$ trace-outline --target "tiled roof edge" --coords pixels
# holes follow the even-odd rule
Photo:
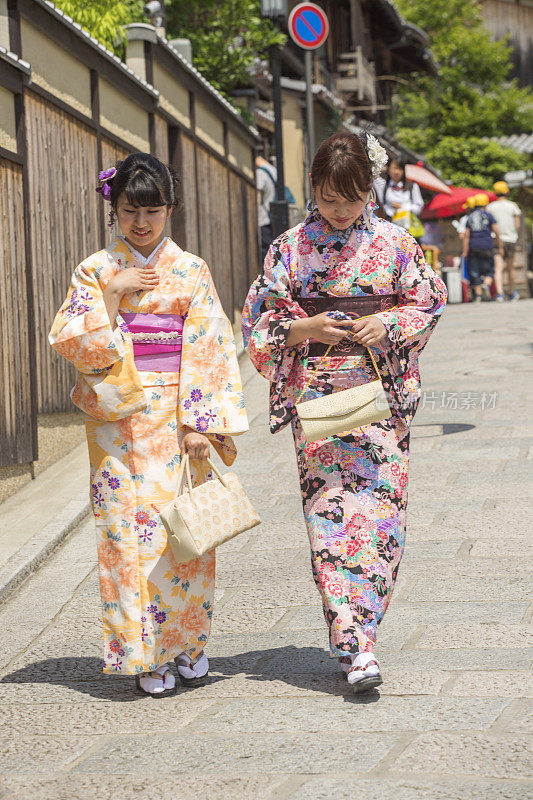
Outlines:
[[[19,69],[27,74],[31,74],[31,66],[28,62],[21,58],[11,51],[8,51],[5,47],[0,46],[0,57],[4,60],[10,63],[15,67]]]

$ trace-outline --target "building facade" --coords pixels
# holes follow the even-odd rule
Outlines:
[[[321,0],[320,4],[330,20],[330,33],[324,45],[313,53],[314,140],[317,146],[332,133],[348,125],[364,122],[375,126],[379,135],[385,137],[387,120],[398,82],[414,71],[436,72],[437,67],[429,49],[429,41],[425,32],[405,21],[392,0]],[[289,37],[282,54],[282,89],[285,181],[296,199],[299,214],[309,194],[308,173],[312,154],[308,153],[305,106],[304,53]],[[261,62],[248,86],[236,92],[235,100],[253,114],[262,139],[266,157],[273,156],[272,78],[267,62]],[[288,0],[288,12],[297,4],[298,0]]]
[[[509,36],[509,42],[512,47],[513,70],[510,76],[517,78],[520,85],[524,86],[533,87],[533,0],[483,0],[480,5],[485,24],[495,41]]]

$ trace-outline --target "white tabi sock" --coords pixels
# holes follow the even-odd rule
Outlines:
[[[351,656],[352,665],[348,667],[348,673],[347,678],[349,683],[352,685],[363,678],[374,677],[379,674],[379,665],[377,664],[377,660],[373,652],[369,651]]]
[[[180,675],[186,679],[200,678],[207,674],[209,667],[209,662],[204,652],[197,661],[193,665],[190,658],[186,653],[182,653],[177,660],[177,668]]]
[[[140,684],[143,690],[152,694],[158,694],[175,687],[175,677],[172,673],[168,664],[165,664],[158,667],[150,672],[140,676]],[[154,676],[157,675],[163,677],[163,681],[162,681]]]

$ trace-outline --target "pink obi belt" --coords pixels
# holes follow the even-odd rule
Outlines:
[[[127,325],[132,337],[135,365],[139,371],[160,372],[176,372],[180,371],[182,344],[182,334],[184,323],[183,316],[175,314],[147,314],[126,312],[121,314]]]

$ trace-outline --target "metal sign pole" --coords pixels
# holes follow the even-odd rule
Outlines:
[[[314,155],[315,147],[314,109],[313,92],[313,77],[312,73],[313,59],[313,55],[311,50],[305,50],[305,70],[306,92],[306,116],[307,132],[308,154],[308,169],[310,170]]]

